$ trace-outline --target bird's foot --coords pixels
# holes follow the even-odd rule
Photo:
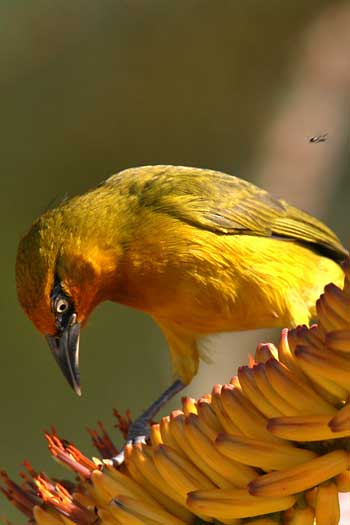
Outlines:
[[[124,463],[124,452],[125,446],[130,445],[135,445],[139,443],[145,444],[149,436],[150,432],[150,419],[143,414],[139,418],[134,421],[130,426],[126,440],[124,446],[118,454],[109,460],[114,467],[118,467]]]
[[[154,417],[165,404],[177,393],[183,389],[185,385],[179,380],[177,380],[166,390],[162,394],[145,412],[130,425],[124,447],[117,455],[110,459],[104,460],[105,464],[111,465],[118,468],[124,461],[125,457],[124,452],[125,446],[130,444],[145,443],[150,433],[150,424]]]

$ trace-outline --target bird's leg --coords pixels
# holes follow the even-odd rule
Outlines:
[[[149,435],[149,424],[162,407],[173,397],[185,387],[185,385],[181,380],[176,380],[170,387],[166,389],[156,401],[150,405],[150,407],[143,412],[130,426],[125,444],[144,442]],[[111,459],[112,465],[121,465],[124,461],[124,450],[123,448],[119,454]]]

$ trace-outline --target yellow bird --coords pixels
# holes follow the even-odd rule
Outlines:
[[[125,170],[111,177],[96,188],[62,203],[38,218],[19,244],[16,269],[18,297],[23,308],[38,330],[46,336],[52,351],[65,376],[76,392],[80,393],[78,358],[80,327],[84,325],[93,309],[103,301],[108,300],[130,306],[148,313],[160,327],[168,342],[175,382],[130,428],[130,440],[146,432],[147,424],[164,402],[190,382],[197,371],[200,357],[198,337],[211,333],[273,327],[290,327],[308,322],[315,315],[314,304],[326,284],[332,281],[340,286],[344,277],[339,263],[348,257],[348,253],[334,233],[318,220],[240,178],[212,170],[172,166],[146,166]]]

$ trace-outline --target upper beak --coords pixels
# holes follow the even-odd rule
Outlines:
[[[76,320],[76,315],[73,314],[68,325],[61,334],[53,336],[51,335],[45,335],[51,350],[57,362],[69,384],[80,397],[81,395],[79,363],[79,347],[80,325]]]

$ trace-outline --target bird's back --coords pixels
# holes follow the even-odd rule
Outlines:
[[[160,165],[131,168],[109,178],[104,184],[106,191],[114,191],[126,198],[137,201],[139,207],[151,210],[155,213],[168,215],[200,229],[211,231],[219,235],[247,235],[278,238],[302,244],[319,253],[339,262],[347,257],[348,253],[334,233],[320,221],[308,214],[290,205],[286,201],[275,198],[267,192],[240,178],[217,171],[189,167]]]

